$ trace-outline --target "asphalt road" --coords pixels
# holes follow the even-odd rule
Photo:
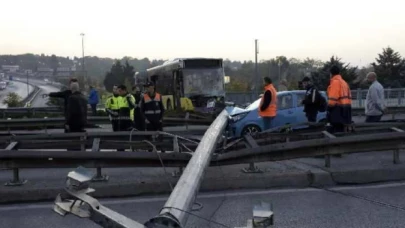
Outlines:
[[[41,90],[32,102],[31,105],[31,107],[47,107],[48,105],[49,98],[47,97],[45,97],[45,98],[40,95],[44,94],[48,94],[50,93],[59,91],[60,89],[51,85],[41,84],[36,84]]]
[[[0,91],[0,108],[7,108],[7,105],[3,104],[3,102],[6,97],[8,93],[13,92],[17,93],[21,98],[25,98],[27,95],[27,84],[22,82],[14,81],[12,81],[10,85],[8,85],[6,89]],[[29,91],[33,91],[33,86],[29,86]]]
[[[273,207],[276,228],[292,227],[311,228],[317,227],[374,228],[385,228],[404,227],[405,221],[405,200],[404,196],[405,183],[392,183],[390,184],[361,186],[339,187],[328,189],[307,188],[303,189],[278,189],[262,191],[244,191],[218,192],[198,195],[197,201],[203,205],[202,210],[190,212],[195,215],[190,215],[186,227],[190,228],[219,227],[242,227],[246,226],[247,219],[251,218],[253,206],[261,202],[271,202]],[[54,228],[99,227],[91,221],[70,215],[63,217],[52,211],[52,203],[36,203],[34,204],[27,204],[5,205],[0,207],[0,227],[19,228]],[[167,199],[167,195],[157,197],[127,198],[122,199],[102,200],[102,204],[122,214],[142,223],[157,215]],[[208,222],[202,218],[224,224],[222,225]]]

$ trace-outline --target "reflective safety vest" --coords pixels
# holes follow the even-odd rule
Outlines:
[[[162,101],[161,95],[159,93],[155,93],[155,95],[154,99],[151,99],[151,98],[146,92],[143,96],[144,101],[143,108],[144,113],[146,117],[150,120],[156,120],[156,121],[160,119],[160,116],[162,112],[160,104]]]
[[[112,96],[107,99],[105,106],[108,112],[109,111],[116,112],[118,113],[119,111],[119,99],[122,97],[118,96]],[[111,116],[111,119],[117,119],[119,118],[115,116]]]
[[[268,84],[270,85],[265,86],[265,90],[260,102],[258,113],[259,111],[259,116],[264,117],[275,117],[277,112],[277,92],[273,85],[272,84]],[[263,111],[261,109],[264,99],[264,95],[268,90],[271,94],[271,101],[268,107]]]
[[[342,79],[341,75],[335,75],[337,76],[333,76],[330,80],[330,84],[327,90],[328,102],[328,106],[342,106],[340,107],[347,106],[351,106],[352,102],[351,92],[349,87],[347,83]]]
[[[118,101],[119,113],[119,119],[122,120],[134,120],[134,108],[130,108],[127,97],[125,96],[123,97],[121,96]],[[135,99],[131,94],[130,97],[131,101],[135,104]]]

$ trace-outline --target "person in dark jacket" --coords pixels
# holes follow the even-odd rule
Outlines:
[[[65,122],[67,119],[67,113],[68,99],[72,92],[70,89],[66,89],[66,90],[58,92],[52,92],[48,94],[44,94],[43,96],[48,96],[54,98],[62,98],[64,101],[64,112]],[[69,82],[69,87],[71,84],[72,83],[78,83],[78,81],[76,78],[72,78]],[[68,132],[67,126],[67,122],[65,125],[65,133]]]
[[[132,88],[133,94],[134,99],[135,97],[135,101],[134,120],[134,125],[136,129],[140,131],[144,131],[145,128],[144,119],[142,119],[142,116],[140,108],[140,104],[142,97],[142,95],[141,90],[139,86],[135,86]]]
[[[162,122],[164,114],[164,108],[161,95],[155,91],[155,86],[152,82],[150,82],[145,85],[147,89],[142,98],[140,104],[140,112],[142,116],[142,119],[145,119],[146,126],[146,130],[149,131],[161,131],[163,126]]]
[[[320,94],[319,92],[311,82],[310,78],[309,77],[305,77],[302,81],[303,88],[307,89],[306,90],[306,93],[304,99],[303,98],[302,103],[304,106],[304,111],[306,115],[308,122],[316,122],[317,114],[318,114]]]
[[[97,90],[92,86],[90,86],[90,91],[88,101],[89,105],[90,104],[93,116],[96,116],[97,114],[97,106],[99,102],[99,98]]]
[[[68,127],[68,131],[71,132],[85,132],[85,127],[87,123],[87,100],[83,94],[79,91],[79,84],[76,82],[72,82],[74,83],[71,83],[70,87],[72,94],[68,97],[67,106],[67,114],[66,119]]]

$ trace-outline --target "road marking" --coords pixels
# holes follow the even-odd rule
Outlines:
[[[231,191],[212,193],[205,193],[201,194],[196,198],[201,199],[208,199],[224,197],[231,198],[235,197],[246,196],[251,196],[271,194],[293,193],[312,192],[320,192],[324,191],[323,189],[313,188],[303,188],[299,189],[279,189],[261,190],[247,191],[229,192]],[[166,196],[152,196],[139,198],[123,199],[115,200],[117,199],[110,199],[100,200],[101,203],[106,206],[111,205],[118,205],[136,203],[159,202],[164,202],[168,199],[168,195]],[[328,189],[338,191],[341,190],[349,190],[370,189],[374,189],[396,187],[401,187],[405,186],[405,182],[401,182],[397,183],[378,184],[357,186],[333,187]],[[35,209],[50,209],[54,205],[44,202],[43,203],[31,204],[19,204],[0,206],[0,211],[20,210]]]

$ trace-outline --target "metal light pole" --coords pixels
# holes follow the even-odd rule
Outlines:
[[[282,79],[281,76],[281,66],[282,64],[280,59],[278,63],[279,69],[279,82],[280,84]]]
[[[82,72],[85,85],[84,86],[88,85],[87,84],[87,76],[85,72],[85,67],[84,52],[84,38],[85,34],[83,33],[79,34],[82,36]]]
[[[28,70],[26,70],[27,84],[26,82],[27,86],[27,97],[29,94],[29,83],[28,85],[29,81],[28,74],[29,76]]]
[[[255,91],[256,99],[259,95],[258,86],[259,77],[258,70],[258,64],[257,60],[258,56],[258,41],[256,38],[255,43]]]

